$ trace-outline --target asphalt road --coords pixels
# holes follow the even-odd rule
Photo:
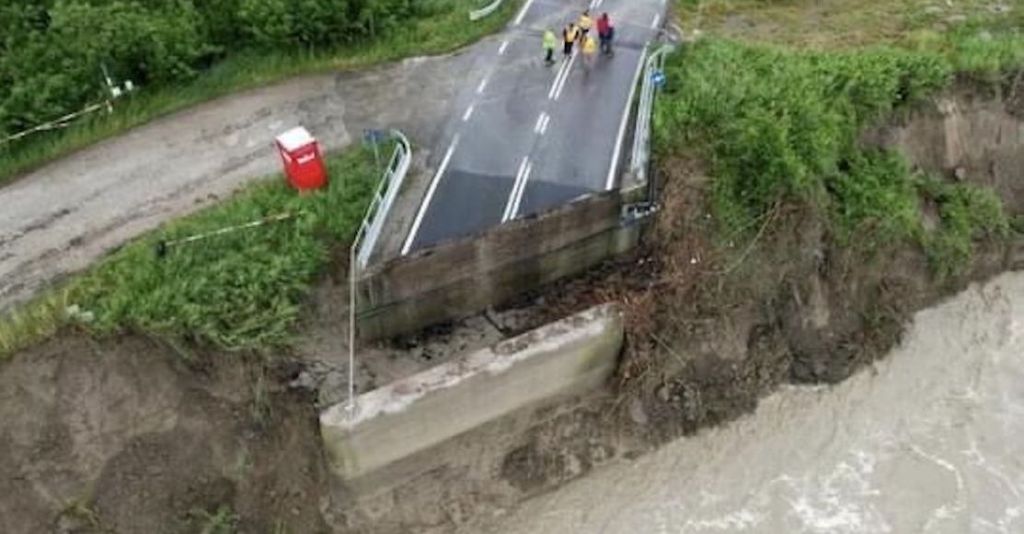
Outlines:
[[[466,74],[455,110],[430,163],[436,170],[402,246],[402,255],[449,239],[476,233],[507,221],[544,211],[587,194],[616,187],[621,154],[618,149],[626,124],[627,105],[639,71],[645,45],[655,37],[665,15],[664,0],[592,0],[592,15],[608,12],[616,29],[614,56],[599,56],[588,69],[580,55],[564,59],[559,48],[556,65],[544,65],[541,38],[544,27],[558,34],[567,21],[575,20],[587,3],[580,1],[528,0],[501,39],[476,55],[473,69]]]

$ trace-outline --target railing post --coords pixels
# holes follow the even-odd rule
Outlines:
[[[358,294],[357,285],[360,271],[368,264],[385,219],[396,197],[411,163],[412,152],[410,143],[404,134],[397,130],[391,130],[391,134],[398,142],[392,157],[384,171],[371,199],[370,203],[354,237],[349,250],[349,283],[348,353],[349,376],[347,409],[350,418],[356,415],[355,383],[356,318],[358,303]]]
[[[349,310],[348,347],[349,351],[348,358],[349,375],[348,380],[348,401],[347,410],[350,420],[354,418],[356,413],[355,400],[355,365],[354,361],[355,345],[355,331],[357,307],[357,296],[356,283],[358,272],[358,266],[356,260],[357,239],[350,248],[349,277]],[[360,235],[363,229],[360,229]]]

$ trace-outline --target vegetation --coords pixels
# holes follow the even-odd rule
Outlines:
[[[191,511],[189,515],[190,523],[198,534],[233,534],[237,532],[238,516],[228,506],[222,505],[214,513],[201,509],[195,509]]]
[[[329,263],[331,250],[349,243],[364,213],[379,174],[371,152],[360,149],[327,159],[331,174],[330,186],[321,191],[299,196],[279,178],[249,188],[227,202],[175,222],[128,245],[65,286],[21,310],[0,325],[0,355],[8,354],[54,332],[64,321],[73,321],[100,335],[131,329],[153,333],[171,340],[183,339],[228,350],[266,348],[288,344],[299,315],[299,308],[312,283]],[[289,215],[287,219],[194,242],[171,246],[163,256],[156,254],[157,244],[278,215]]]
[[[953,30],[1020,31],[1024,26],[1024,11],[1011,1],[969,0],[944,1],[938,0],[675,0],[679,23],[688,33],[698,29],[703,33],[747,42],[780,44],[803,48],[834,49],[881,45],[909,45],[939,41],[944,33]]]
[[[978,41],[961,48],[965,34],[953,34],[948,41],[956,55],[936,48],[925,51],[880,47],[854,51],[793,51],[766,45],[747,44],[711,38],[703,40],[672,56],[667,65],[668,87],[659,99],[655,119],[655,140],[662,153],[697,147],[714,167],[712,206],[725,236],[750,232],[777,204],[802,203],[826,214],[838,240],[875,250],[882,245],[912,238],[925,247],[938,274],[956,274],[969,260],[972,239],[980,234],[1007,231],[1008,223],[994,194],[966,185],[950,185],[913,175],[899,155],[864,148],[857,138],[863,129],[896,110],[949,86],[958,67],[975,65],[974,73],[996,81],[1003,79],[1006,67],[1024,62],[1024,39],[1014,36]],[[919,204],[927,196],[939,206],[942,224],[932,231],[924,229]]]
[[[990,190],[967,185],[945,183],[932,179],[924,179],[921,185],[921,191],[929,199],[937,204],[939,210],[941,230],[923,234],[923,243],[933,268],[941,277],[955,274],[959,268],[967,264],[971,257],[973,241],[980,233],[991,235],[1005,234],[1011,230],[1010,222],[1003,211],[1000,199]]]
[[[0,2],[0,138],[107,98],[102,68],[106,68],[116,82],[130,80],[142,88],[116,104],[114,114],[99,114],[65,129],[40,134],[0,147],[0,184],[39,164],[191,104],[298,74],[359,67],[413,55],[445,52],[468,43],[501,27],[515,8],[515,2],[509,2],[497,13],[472,25],[467,22],[468,11],[479,6],[481,0],[305,0],[299,3],[283,0],[177,0],[170,2],[150,0],[33,0],[29,2]]]

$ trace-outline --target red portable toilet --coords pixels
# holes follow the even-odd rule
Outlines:
[[[327,176],[325,166],[317,142],[305,128],[300,126],[291,129],[277,136],[275,142],[282,159],[286,176],[290,184],[298,190],[307,190],[320,188],[327,182]]]

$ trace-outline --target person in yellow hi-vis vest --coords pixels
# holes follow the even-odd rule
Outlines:
[[[592,68],[596,60],[596,54],[598,49],[598,45],[595,39],[590,36],[585,36],[581,45],[585,69],[588,71]]]
[[[577,24],[579,28],[581,42],[586,39],[593,24],[593,22],[589,14],[589,10],[584,10],[580,16]]]
[[[553,55],[557,44],[557,39],[554,33],[549,29],[545,29],[543,36],[543,48],[545,52],[545,62],[548,66],[554,63]]]
[[[572,55],[574,43],[578,38],[579,34],[579,30],[571,21],[563,30],[563,53],[566,58],[568,58]]]

